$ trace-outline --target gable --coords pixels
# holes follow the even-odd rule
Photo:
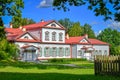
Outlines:
[[[85,39],[80,40],[80,43],[89,43],[87,39],[83,38]]]
[[[18,39],[27,39],[34,40],[34,38],[29,34],[27,33],[23,35]]]
[[[63,28],[63,27],[59,25],[59,24],[55,22],[53,22],[49,23],[47,26],[46,24],[47,27],[56,28]]]

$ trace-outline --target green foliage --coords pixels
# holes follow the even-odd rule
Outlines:
[[[6,60],[8,58],[8,54],[3,51],[0,51],[0,60]]]
[[[82,35],[87,34],[88,34],[88,37],[91,38],[95,38],[95,34],[93,30],[92,30],[90,25],[89,24],[85,24],[82,28],[82,33],[83,31]]]
[[[120,48],[117,46],[120,46],[120,32],[116,31],[118,30],[113,30],[110,28],[108,28],[104,30],[97,36],[98,39],[108,43],[110,44],[110,53],[113,54],[119,54],[116,52],[119,52],[115,50],[118,50],[115,48]]]
[[[35,23],[35,21],[31,19],[18,17],[19,16],[14,16],[12,19],[13,26],[14,28],[18,28],[18,27],[26,25]]]
[[[69,36],[81,36],[82,32],[82,29],[79,22],[75,22],[77,23],[74,23],[72,27],[70,28],[68,32]]]
[[[54,0],[53,5],[54,6],[59,10],[62,9],[65,11],[69,10],[68,5],[73,6],[78,6],[85,5],[85,3],[88,7],[88,9],[94,11],[95,15],[98,16],[102,16],[100,15],[104,16],[104,20],[113,19],[117,21],[120,21],[120,12],[118,11],[120,7],[119,8],[120,1],[118,0],[106,0],[108,1],[102,0]],[[108,7],[109,4],[110,7]]]
[[[21,16],[21,9],[25,7],[24,6],[23,0],[0,0],[0,6],[1,4],[0,9],[0,16],[6,16],[4,15],[11,16],[15,16],[13,15],[20,16]]]
[[[0,19],[2,15],[3,16],[12,16],[15,20],[16,22],[20,22],[21,20],[22,14],[21,16],[21,11],[24,7],[24,3],[23,0],[0,0]]]
[[[71,28],[73,26],[73,22],[69,20],[71,19],[68,18],[64,18],[66,19],[60,19],[58,22],[63,25],[66,29],[66,32],[68,32],[69,28]]]
[[[19,51],[16,45],[12,43],[10,43],[6,40],[4,39],[0,41],[1,46],[0,47],[0,52],[1,52],[0,56],[4,57],[2,58],[1,59],[1,60],[4,59],[8,58],[15,59],[18,57],[18,53]]]
[[[0,39],[1,41],[4,37],[5,39],[5,35],[3,22],[1,16],[0,18]]]

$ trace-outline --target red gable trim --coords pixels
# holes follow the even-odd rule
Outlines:
[[[18,39],[26,34],[28,34],[35,40],[39,41],[37,38],[30,33],[29,32],[25,32],[20,35],[15,38]],[[29,39],[28,38],[28,40],[29,40]]]
[[[66,29],[64,27],[55,21],[53,20],[49,20],[51,21],[46,21],[37,23],[24,26],[21,27],[28,29],[27,30],[40,28],[52,28],[54,27],[49,27],[46,25],[48,25],[53,22],[54,22],[60,26],[62,28],[55,28],[58,29]]]
[[[23,45],[25,46],[20,47],[24,49],[30,47],[34,47],[39,49],[39,48],[33,45]]]

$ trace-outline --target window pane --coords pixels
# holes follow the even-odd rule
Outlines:
[[[65,51],[66,56],[70,56],[70,52],[69,48],[66,48]]]
[[[56,41],[56,32],[52,32],[52,41]]]
[[[49,38],[49,32],[47,30],[45,33],[45,40],[47,40],[48,42]]]
[[[56,57],[57,55],[57,49],[56,48],[52,48],[52,57]]]
[[[63,48],[59,48],[59,56],[62,57],[64,56],[64,53]]]

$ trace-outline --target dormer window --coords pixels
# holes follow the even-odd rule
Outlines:
[[[51,24],[52,27],[56,27],[56,24],[52,23],[54,24]]]
[[[25,36],[24,39],[28,39],[28,36]]]

